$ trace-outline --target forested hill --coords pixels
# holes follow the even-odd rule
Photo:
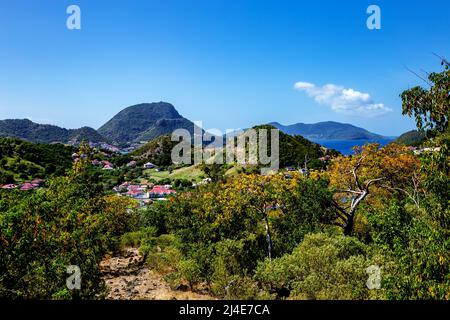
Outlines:
[[[168,166],[172,164],[171,153],[173,148],[178,142],[171,141],[170,135],[164,135],[152,140],[139,149],[135,150],[131,155],[135,160],[149,161],[158,166]]]
[[[75,142],[73,143],[80,142],[84,140],[92,142],[107,142],[107,139],[99,134],[95,129],[88,127],[84,127],[77,129],[66,129],[53,125],[41,124],[35,123],[27,119],[8,119],[6,120],[0,120],[0,137],[17,138],[37,143],[49,143],[58,142],[62,143]]]
[[[46,178],[51,175],[63,175],[66,170],[70,168],[72,164],[72,160],[71,156],[75,149],[69,146],[65,146],[61,144],[36,144],[13,138],[0,138],[0,184],[4,184],[11,183],[39,178]]]
[[[325,155],[325,149],[320,145],[310,141],[299,135],[290,135],[285,133],[280,130],[279,133],[279,146],[280,166],[282,167],[296,165],[303,165],[306,159],[309,161],[317,159]],[[270,131],[272,129],[277,129],[273,126],[269,125],[262,125],[253,127],[254,130],[266,129]],[[268,140],[270,143],[270,133]]]
[[[417,146],[421,144],[425,141],[426,138],[425,133],[421,132],[417,130],[411,130],[399,136],[394,142],[403,145],[413,146]]]
[[[299,164],[303,165],[305,160],[313,161],[325,155],[326,149],[317,144],[310,141],[300,136],[292,136],[279,131],[279,144],[280,166],[295,166]],[[171,137],[168,135],[164,135],[149,142],[141,148],[133,152],[131,155],[135,160],[149,161],[159,166],[166,166],[172,164],[171,157],[171,153],[173,148],[178,142],[171,141]],[[252,127],[256,130],[265,129],[269,130],[268,141],[270,142],[270,129],[276,129],[275,127],[268,125]],[[233,138],[235,139],[240,135],[238,135]],[[270,153],[270,145],[269,146],[269,155]],[[332,152],[330,149],[328,152]],[[333,150],[335,154],[337,153]]]
[[[192,135],[195,126],[193,122],[181,116],[177,111],[172,104],[164,102],[156,103],[144,103],[128,107],[122,110],[106,123],[98,129],[98,132],[112,141],[117,144],[124,144],[142,141],[149,141],[163,135],[169,134],[178,129],[187,129]]]

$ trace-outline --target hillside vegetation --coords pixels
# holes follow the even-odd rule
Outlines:
[[[279,153],[280,167],[304,165],[305,159],[312,166],[318,165],[317,159],[325,155],[325,150],[318,144],[314,143],[299,135],[289,135],[279,130]],[[270,130],[277,129],[273,126],[269,125],[263,125],[254,127],[255,130],[266,129],[270,133]],[[271,145],[269,142],[269,155],[271,150]],[[270,134],[268,136],[268,140],[270,143]]]
[[[399,136],[394,142],[395,143],[403,145],[412,146],[418,146],[422,144],[425,140],[426,138],[424,133],[417,130],[411,130]]]
[[[321,146],[306,139],[301,136],[292,136],[279,131],[279,151],[280,167],[304,165],[305,159],[311,167],[315,167],[323,165],[317,159],[325,155],[326,151]],[[173,148],[178,142],[171,141],[171,138],[168,134],[157,138],[147,143],[147,144],[131,153],[130,156],[141,163],[149,161],[157,166],[167,167],[172,165],[171,154]],[[257,132],[262,129],[268,130],[268,139],[269,143],[268,150],[268,154],[271,155],[270,136],[270,129],[277,129],[271,125],[254,126],[254,128]],[[235,146],[238,146],[238,135],[234,139]],[[207,162],[212,161],[216,156],[213,155]],[[248,158],[248,144],[245,146]],[[191,155],[195,152],[191,149]],[[332,151],[327,151],[331,153]]]
[[[84,140],[92,142],[107,142],[107,139],[101,135],[95,130],[89,127],[84,127],[77,129],[67,129],[52,125],[38,124],[26,119],[12,119],[8,120],[0,120],[0,137],[4,137],[17,138],[38,143],[55,143],[53,142],[66,143],[71,142],[76,143]]]
[[[171,157],[171,153],[173,148],[178,142],[171,141],[171,137],[169,135],[165,135],[154,139],[149,142],[142,147],[132,152],[130,155],[135,160],[143,162],[151,162],[157,166],[170,166],[172,163]]]
[[[192,134],[194,131],[194,124],[190,121],[182,117],[171,104],[164,102],[156,103],[145,103],[132,106],[126,108],[121,111],[101,127],[98,130],[99,133],[116,143],[123,144],[142,141],[148,141],[163,135],[169,134],[178,129],[186,129]]]
[[[0,184],[12,183],[37,178],[46,178],[52,175],[63,175],[67,169],[71,168],[72,160],[71,156],[74,151],[72,147],[65,146],[60,144],[35,144],[17,139],[9,138],[0,138]]]

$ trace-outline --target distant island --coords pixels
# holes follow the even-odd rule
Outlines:
[[[387,138],[368,131],[362,128],[353,125],[331,121],[326,121],[313,124],[298,123],[290,125],[283,125],[277,122],[273,122],[269,124],[290,135],[300,135],[311,140],[369,140],[382,139]]]

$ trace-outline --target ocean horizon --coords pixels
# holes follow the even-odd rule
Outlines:
[[[369,143],[378,143],[382,146],[386,145],[393,141],[396,138],[385,138],[383,139],[369,139],[347,140],[328,140],[312,139],[310,140],[321,145],[327,148],[335,149],[345,155],[352,155],[354,146],[362,146]]]

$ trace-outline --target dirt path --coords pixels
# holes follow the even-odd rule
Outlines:
[[[102,261],[100,266],[104,279],[109,290],[107,299],[120,300],[171,300],[175,299],[180,300],[207,300],[212,299],[212,297],[188,291],[180,291],[171,289],[169,285],[163,280],[161,276],[145,266],[143,257],[139,255],[137,248],[127,248],[121,255],[109,258]]]

